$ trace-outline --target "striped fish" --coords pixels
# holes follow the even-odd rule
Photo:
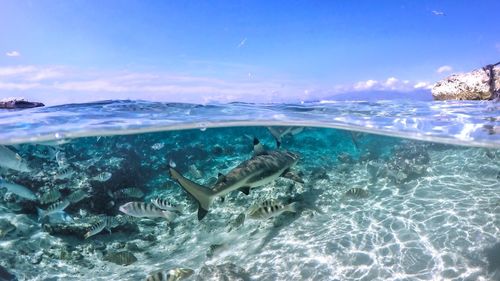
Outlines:
[[[77,190],[68,195],[66,199],[70,201],[72,203],[76,203],[88,197],[89,197],[89,195],[86,191],[82,190]]]
[[[61,193],[56,189],[52,189],[47,192],[43,193],[39,198],[40,203],[42,204],[46,204],[54,202],[60,199],[61,195]]]
[[[179,281],[187,278],[191,276],[194,272],[194,270],[187,268],[175,268],[167,271],[165,270],[160,270],[150,273],[146,279],[146,281]]]
[[[121,251],[119,252],[109,253],[104,256],[103,260],[111,262],[120,265],[129,265],[137,261],[137,259],[131,252],[127,251]]]
[[[138,188],[132,188],[126,188],[118,190],[114,192],[108,191],[108,195],[113,198],[115,199],[132,198],[142,198],[144,195],[143,191]]]
[[[361,198],[368,197],[369,194],[367,190],[360,188],[350,188],[345,194],[345,195],[350,197]]]
[[[76,173],[68,167],[65,167],[57,172],[54,177],[56,179],[67,179],[71,177]]]
[[[142,218],[147,217],[149,218],[162,217],[166,218],[168,220],[172,220],[177,216],[173,212],[161,209],[152,204],[148,203],[140,202],[129,202],[119,207],[120,211],[130,216]]]
[[[158,198],[153,198],[155,199],[151,199],[151,203],[153,204],[157,207],[163,210],[174,211],[181,213],[182,212],[182,208],[180,206],[176,206],[167,200],[166,199]]]
[[[98,181],[101,182],[105,182],[109,180],[112,176],[113,175],[109,172],[102,172],[92,178],[92,180]]]
[[[66,207],[68,207],[70,203],[69,201],[65,199],[66,200],[59,201],[49,206],[48,207],[46,210],[43,210],[37,207],[38,217],[39,215],[39,220],[51,214],[63,211]]]
[[[297,207],[298,207],[296,202],[286,205],[280,203],[273,200],[266,200],[259,205],[255,206],[251,209],[249,213],[249,217],[256,219],[268,219],[272,217],[276,217],[285,212],[297,212]]]
[[[96,223],[91,226],[88,232],[84,235],[85,239],[86,239],[101,232],[106,228],[109,232],[111,228],[114,228],[122,224],[118,219],[112,216],[104,216]]]

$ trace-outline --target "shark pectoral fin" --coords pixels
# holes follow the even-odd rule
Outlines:
[[[250,187],[246,186],[247,187],[243,187],[238,190],[240,191],[246,195],[249,195],[250,191]]]
[[[200,203],[198,210],[198,220],[200,221],[207,215],[208,211],[209,210],[204,209],[201,205]]]
[[[296,182],[301,183],[303,184],[304,182],[301,177],[300,177],[296,174],[290,171],[286,171],[280,176],[282,177],[290,179]]]
[[[216,183],[215,183],[216,185],[226,181],[226,177],[221,173],[218,173],[218,177]]]
[[[276,142],[276,145],[278,149],[280,148],[281,144],[281,140],[277,138],[275,138]]]
[[[220,197],[221,203],[224,203],[225,199],[224,195],[223,197]]]

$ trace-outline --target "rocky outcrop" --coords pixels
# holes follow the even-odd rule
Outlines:
[[[7,100],[0,100],[0,109],[22,109],[38,107],[43,107],[44,105],[43,103],[37,102],[33,102],[27,101],[23,99],[11,99]]]
[[[467,73],[459,74],[455,74],[438,82],[433,86],[432,91],[433,99],[438,100],[496,100],[500,99],[500,62],[489,65],[477,70]]]

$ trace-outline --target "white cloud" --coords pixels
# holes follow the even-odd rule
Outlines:
[[[6,56],[11,57],[19,57],[21,54],[17,51],[13,50],[15,51],[10,51],[5,54]]]
[[[379,82],[375,80],[368,80],[366,81],[361,81],[354,84],[353,87],[354,90],[368,90],[374,88],[377,84],[378,86]]]
[[[413,88],[416,89],[430,89],[432,86],[433,85],[427,82],[416,82],[418,83],[414,84]]]
[[[436,70],[436,72],[442,74],[440,73],[450,72],[454,69],[450,66],[448,65],[444,65],[440,67]]]

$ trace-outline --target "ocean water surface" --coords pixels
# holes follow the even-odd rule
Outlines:
[[[75,104],[0,113],[0,280],[145,280],[169,276],[172,280],[500,280],[500,104],[484,102],[324,102],[297,104],[219,104],[205,105],[154,103],[142,101],[106,101],[90,104]]]

